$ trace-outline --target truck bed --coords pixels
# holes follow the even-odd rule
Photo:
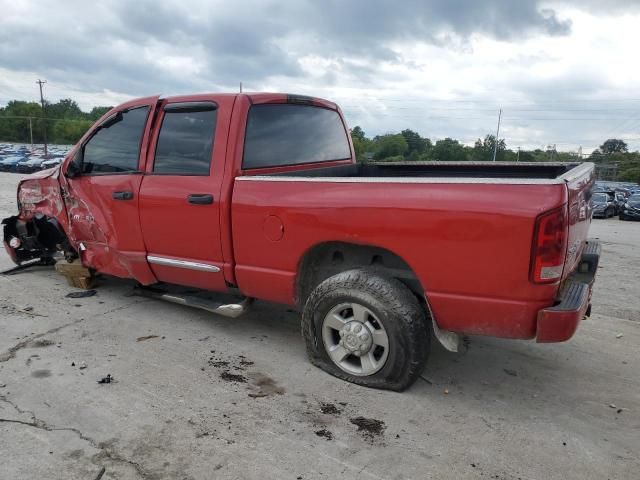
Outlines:
[[[581,164],[579,163],[557,163],[547,162],[525,163],[503,162],[379,162],[375,163],[360,163],[330,167],[307,169],[270,175],[274,177],[307,177],[317,179],[321,178],[326,179],[383,178],[424,179],[424,181],[443,179],[459,180],[463,179],[481,181],[502,180],[506,179],[510,183],[560,183],[565,175]]]

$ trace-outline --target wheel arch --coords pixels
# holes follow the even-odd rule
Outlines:
[[[303,306],[306,300],[315,287],[328,278],[338,273],[356,268],[373,268],[401,281],[423,302],[425,296],[425,292],[418,277],[410,266],[401,256],[390,250],[379,246],[336,241],[329,241],[316,244],[308,249],[300,259],[296,273],[295,288],[296,302],[299,306]]]

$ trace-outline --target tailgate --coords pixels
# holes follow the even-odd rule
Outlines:
[[[566,173],[560,178],[566,182],[568,193],[568,222],[569,226],[567,246],[567,253],[563,273],[563,279],[568,277],[577,267],[587,239],[591,218],[591,189],[595,181],[595,171],[594,164],[586,162],[579,165]]]

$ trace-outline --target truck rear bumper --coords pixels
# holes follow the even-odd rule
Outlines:
[[[559,299],[559,304],[538,311],[536,342],[543,343],[562,342],[571,338],[577,329],[579,322],[590,314],[592,288],[600,257],[601,247],[599,243],[594,241],[588,241],[577,270],[566,281]]]

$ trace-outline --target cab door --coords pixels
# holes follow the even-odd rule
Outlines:
[[[148,134],[159,97],[149,97],[124,104],[92,128],[82,140],[72,160],[63,167],[64,176],[61,180],[70,223],[70,235],[76,243],[83,263],[101,272],[125,278],[134,278],[146,285],[156,281],[146,261],[146,254],[138,215],[139,195],[147,149]]]
[[[161,281],[210,290],[225,291],[226,286],[223,270],[224,263],[221,244],[220,219],[221,212],[220,197],[224,166],[229,119],[233,98],[208,96],[166,99],[160,106],[157,131],[148,155],[147,168],[140,191],[140,219],[143,237],[147,250],[147,261],[155,276]]]

